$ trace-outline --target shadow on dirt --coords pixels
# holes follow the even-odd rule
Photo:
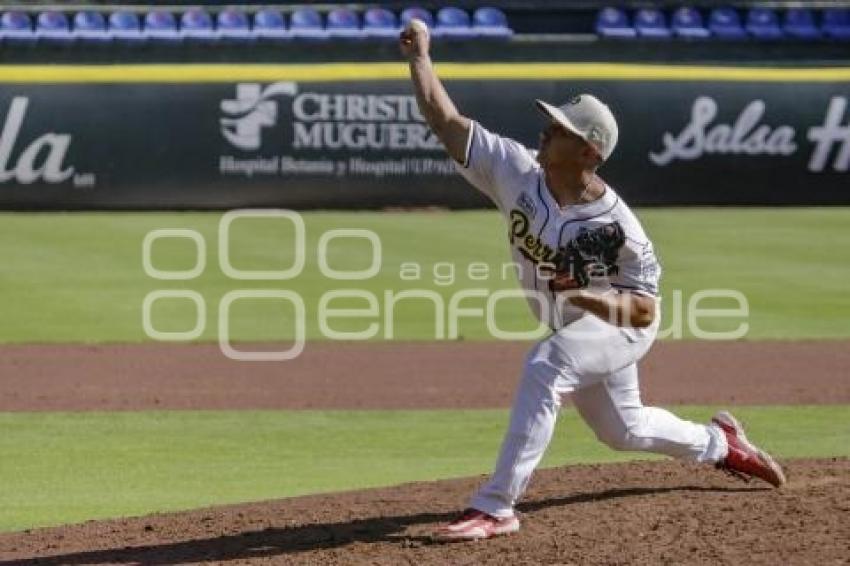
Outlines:
[[[404,516],[377,517],[344,522],[297,526],[288,528],[274,528],[206,539],[73,553],[10,561],[0,561],[0,565],[51,565],[120,564],[124,563],[165,565],[212,561],[223,561],[269,557],[340,547],[356,542],[364,543],[433,544],[426,536],[410,536],[403,533],[407,527],[449,521],[455,514],[441,513],[418,513]],[[733,488],[713,488],[693,486],[676,486],[678,487],[613,489],[592,493],[583,493],[559,498],[528,502],[518,506],[519,511],[526,513],[552,507],[559,507],[589,502],[676,492],[751,492],[757,490],[749,487]]]

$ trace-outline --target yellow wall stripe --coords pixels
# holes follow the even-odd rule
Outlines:
[[[326,64],[143,64],[121,65],[0,65],[0,83],[205,83],[247,81],[267,82],[284,80],[303,81],[365,81],[409,78],[408,68],[404,63],[330,63]],[[443,79],[494,80],[575,79],[598,80],[698,81],[705,80],[736,82],[837,82],[850,80],[850,67],[824,67],[802,68],[663,65],[604,63],[437,63],[438,72]]]

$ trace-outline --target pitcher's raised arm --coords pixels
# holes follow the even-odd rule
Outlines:
[[[472,121],[460,114],[437,76],[429,55],[430,38],[427,26],[419,20],[413,19],[400,35],[400,50],[408,61],[415,93],[420,111],[433,131],[443,144],[451,157],[462,164],[466,157],[466,148]]]

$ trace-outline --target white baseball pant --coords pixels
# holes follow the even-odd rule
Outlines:
[[[651,327],[644,329],[618,328],[591,314],[587,314],[536,345],[527,356],[512,410],[509,427],[503,442],[494,474],[472,499],[469,506],[497,517],[511,517],[514,505],[524,492],[551,439],[563,395],[571,393],[577,410],[602,442],[615,449],[653,452],[696,461],[713,463],[725,458],[727,450],[725,437],[718,428],[682,420],[666,410],[643,406],[640,399],[637,362],[649,349],[657,334],[659,315]]]

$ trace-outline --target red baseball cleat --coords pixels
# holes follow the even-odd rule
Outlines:
[[[726,457],[723,461],[716,463],[718,468],[747,481],[752,477],[757,477],[769,483],[775,487],[779,487],[787,482],[781,466],[774,461],[772,457],[749,442],[740,423],[727,411],[719,411],[712,419],[712,423],[718,426],[725,434],[729,449]]]
[[[447,525],[440,528],[433,536],[434,540],[442,542],[479,540],[518,532],[520,525],[518,518],[514,515],[507,518],[497,518],[475,509],[468,508],[459,517]]]

